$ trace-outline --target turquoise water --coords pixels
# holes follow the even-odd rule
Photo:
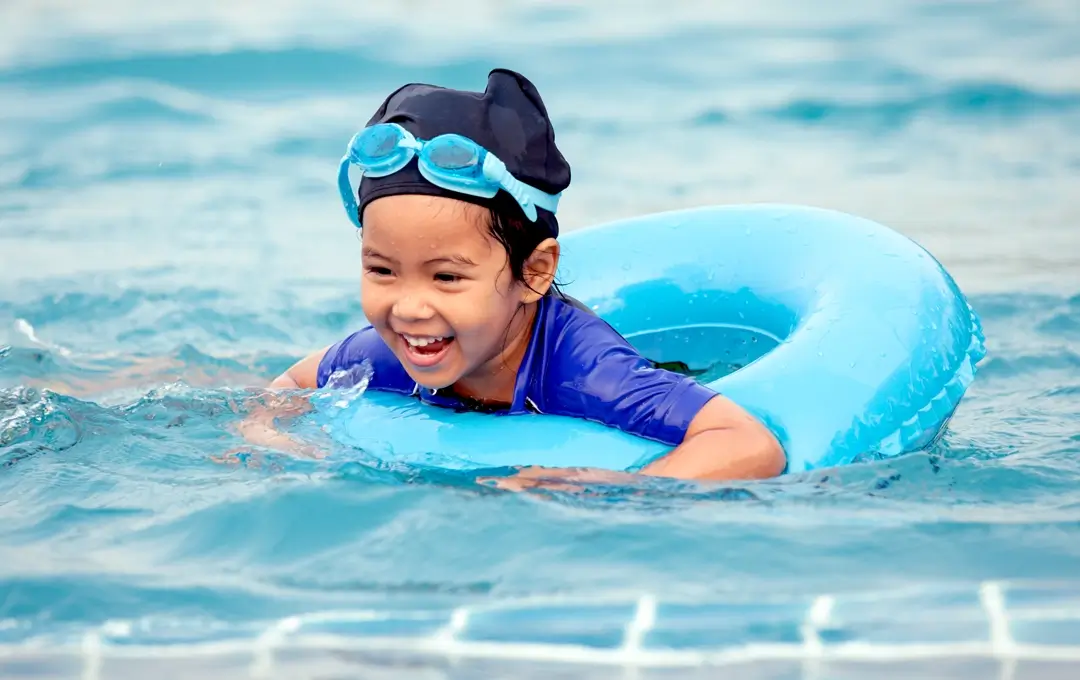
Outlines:
[[[202,0],[157,7],[128,0],[100,7],[18,0],[0,8],[0,673],[4,677],[303,677],[750,677],[1075,677],[1080,659],[1080,94],[1080,11],[1066,1],[805,3],[771,0],[742,8],[719,3],[515,2],[263,2],[255,9]],[[517,68],[538,83],[575,176],[561,210],[564,229],[648,212],[714,203],[795,202],[850,211],[888,224],[920,241],[947,265],[984,320],[990,353],[939,448],[925,454],[754,484],[701,487],[666,482],[576,496],[500,493],[462,477],[365,466],[343,449],[316,463],[269,455],[235,466],[213,460],[240,442],[229,428],[265,397],[255,389],[303,354],[336,339],[359,324],[357,241],[335,198],[334,173],[343,145],[392,88],[412,79],[479,89],[490,66]]]

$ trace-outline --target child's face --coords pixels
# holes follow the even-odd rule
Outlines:
[[[435,390],[492,371],[516,369],[518,365],[498,366],[507,345],[520,345],[526,321],[519,305],[536,297],[527,287],[512,278],[504,247],[489,235],[487,211],[476,205],[447,198],[412,195],[396,195],[373,200],[364,210],[361,301],[364,313],[416,383]]]

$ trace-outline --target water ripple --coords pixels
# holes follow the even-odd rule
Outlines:
[[[144,677],[148,667],[250,675],[308,675],[322,662],[389,675],[454,674],[525,676],[513,659],[534,658],[537,677],[549,677],[553,658],[568,676],[693,669],[710,678],[721,665],[764,676],[789,663],[792,675],[901,668],[907,675],[1024,676],[1078,660],[1075,625],[1080,521],[1080,263],[1077,236],[1079,14],[1063,0],[928,3],[771,0],[740,6],[697,0],[648,8],[609,0],[589,2],[273,2],[251,11],[213,0],[158,5],[116,0],[110,14],[88,4],[11,0],[0,9],[0,558],[0,676]],[[764,201],[814,204],[869,216],[915,237],[948,266],[986,323],[989,355],[941,441],[932,451],[755,483],[695,484],[670,480],[515,494],[476,484],[477,474],[381,462],[365,451],[341,448],[303,416],[280,426],[325,456],[305,460],[247,445],[235,432],[239,420],[282,396],[260,388],[294,361],[364,323],[357,295],[359,247],[336,198],[333,175],[344,144],[390,90],[409,80],[476,88],[492,65],[520,69],[539,85],[575,174],[559,213],[565,229],[647,212],[708,204]]]

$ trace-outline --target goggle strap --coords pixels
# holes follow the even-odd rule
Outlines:
[[[528,218],[535,223],[537,219],[536,206],[542,207],[552,213],[556,212],[559,199],[558,195],[550,195],[517,179],[506,168],[504,163],[491,153],[486,153],[484,158],[483,169],[485,176],[491,181],[497,183],[513,197],[522,208]]]
[[[484,174],[489,180],[498,184],[512,196],[522,208],[529,220],[535,222],[537,218],[536,210],[524,185],[510,174],[506,169],[505,164],[491,153],[486,153],[483,165]]]
[[[352,185],[349,176],[349,168],[353,161],[348,153],[341,160],[338,173],[338,186],[346,213],[350,220],[358,229],[362,228],[359,219],[359,212],[357,200],[353,193]]]

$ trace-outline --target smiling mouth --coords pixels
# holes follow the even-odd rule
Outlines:
[[[404,354],[412,364],[419,368],[428,368],[436,365],[444,357],[454,340],[454,336],[419,336],[404,334],[398,334],[402,342]]]

